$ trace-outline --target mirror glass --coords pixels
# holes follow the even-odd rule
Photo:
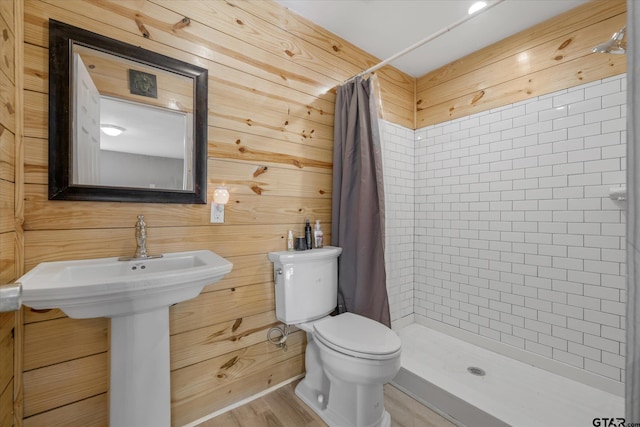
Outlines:
[[[198,67],[52,20],[50,24],[50,143],[49,199],[169,202],[180,203],[206,203],[206,70]]]

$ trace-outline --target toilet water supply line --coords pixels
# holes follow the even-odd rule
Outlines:
[[[270,343],[275,345],[281,348],[285,351],[287,351],[286,341],[290,332],[290,325],[283,325],[283,328],[277,327],[273,327],[268,330],[267,338]],[[274,332],[279,332],[279,335],[273,336]]]
[[[423,45],[439,37],[455,28],[487,11],[506,0],[495,0],[495,1],[486,6],[482,9],[455,22],[447,27],[436,32],[386,59],[377,64],[346,80],[341,84],[344,84],[358,77],[361,77],[378,70],[395,60]]]

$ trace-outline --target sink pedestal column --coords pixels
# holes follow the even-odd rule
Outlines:
[[[169,307],[162,307],[155,310],[111,318],[111,334],[110,411],[110,427],[141,427],[145,426],[162,427],[169,427],[171,422],[169,330]]]

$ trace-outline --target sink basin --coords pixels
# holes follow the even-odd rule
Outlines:
[[[41,263],[20,279],[23,287],[23,304],[36,309],[59,308],[72,318],[115,317],[145,311],[191,299],[198,295],[205,285],[216,282],[232,270],[232,264],[223,258],[208,250],[164,254],[162,258],[142,260],[120,261],[116,258],[108,258]]]
[[[41,263],[21,278],[24,304],[36,309],[60,309],[72,318],[111,317],[110,341],[110,427],[146,426],[167,427],[171,425],[169,310],[170,305],[196,297],[206,285],[216,282],[231,271],[233,265],[223,258],[207,250],[163,254],[163,258],[140,259],[121,261],[116,258],[109,258]]]

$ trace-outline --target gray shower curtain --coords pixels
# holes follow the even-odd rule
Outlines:
[[[640,24],[640,3],[636,0],[627,0],[627,82],[628,86],[627,107],[627,225],[626,233],[627,245],[627,308],[626,325],[627,329],[625,395],[625,418],[628,423],[640,423],[640,291],[639,287],[640,275],[640,152],[638,145],[640,141],[640,29],[636,26]]]
[[[390,326],[390,318],[387,292],[384,253],[384,201],[382,164],[378,115],[378,100],[375,91],[376,75],[368,79],[358,77],[338,87],[336,100],[334,138],[332,212],[332,244],[343,248],[339,261],[338,280],[339,284],[338,313],[347,311],[365,316]]]

